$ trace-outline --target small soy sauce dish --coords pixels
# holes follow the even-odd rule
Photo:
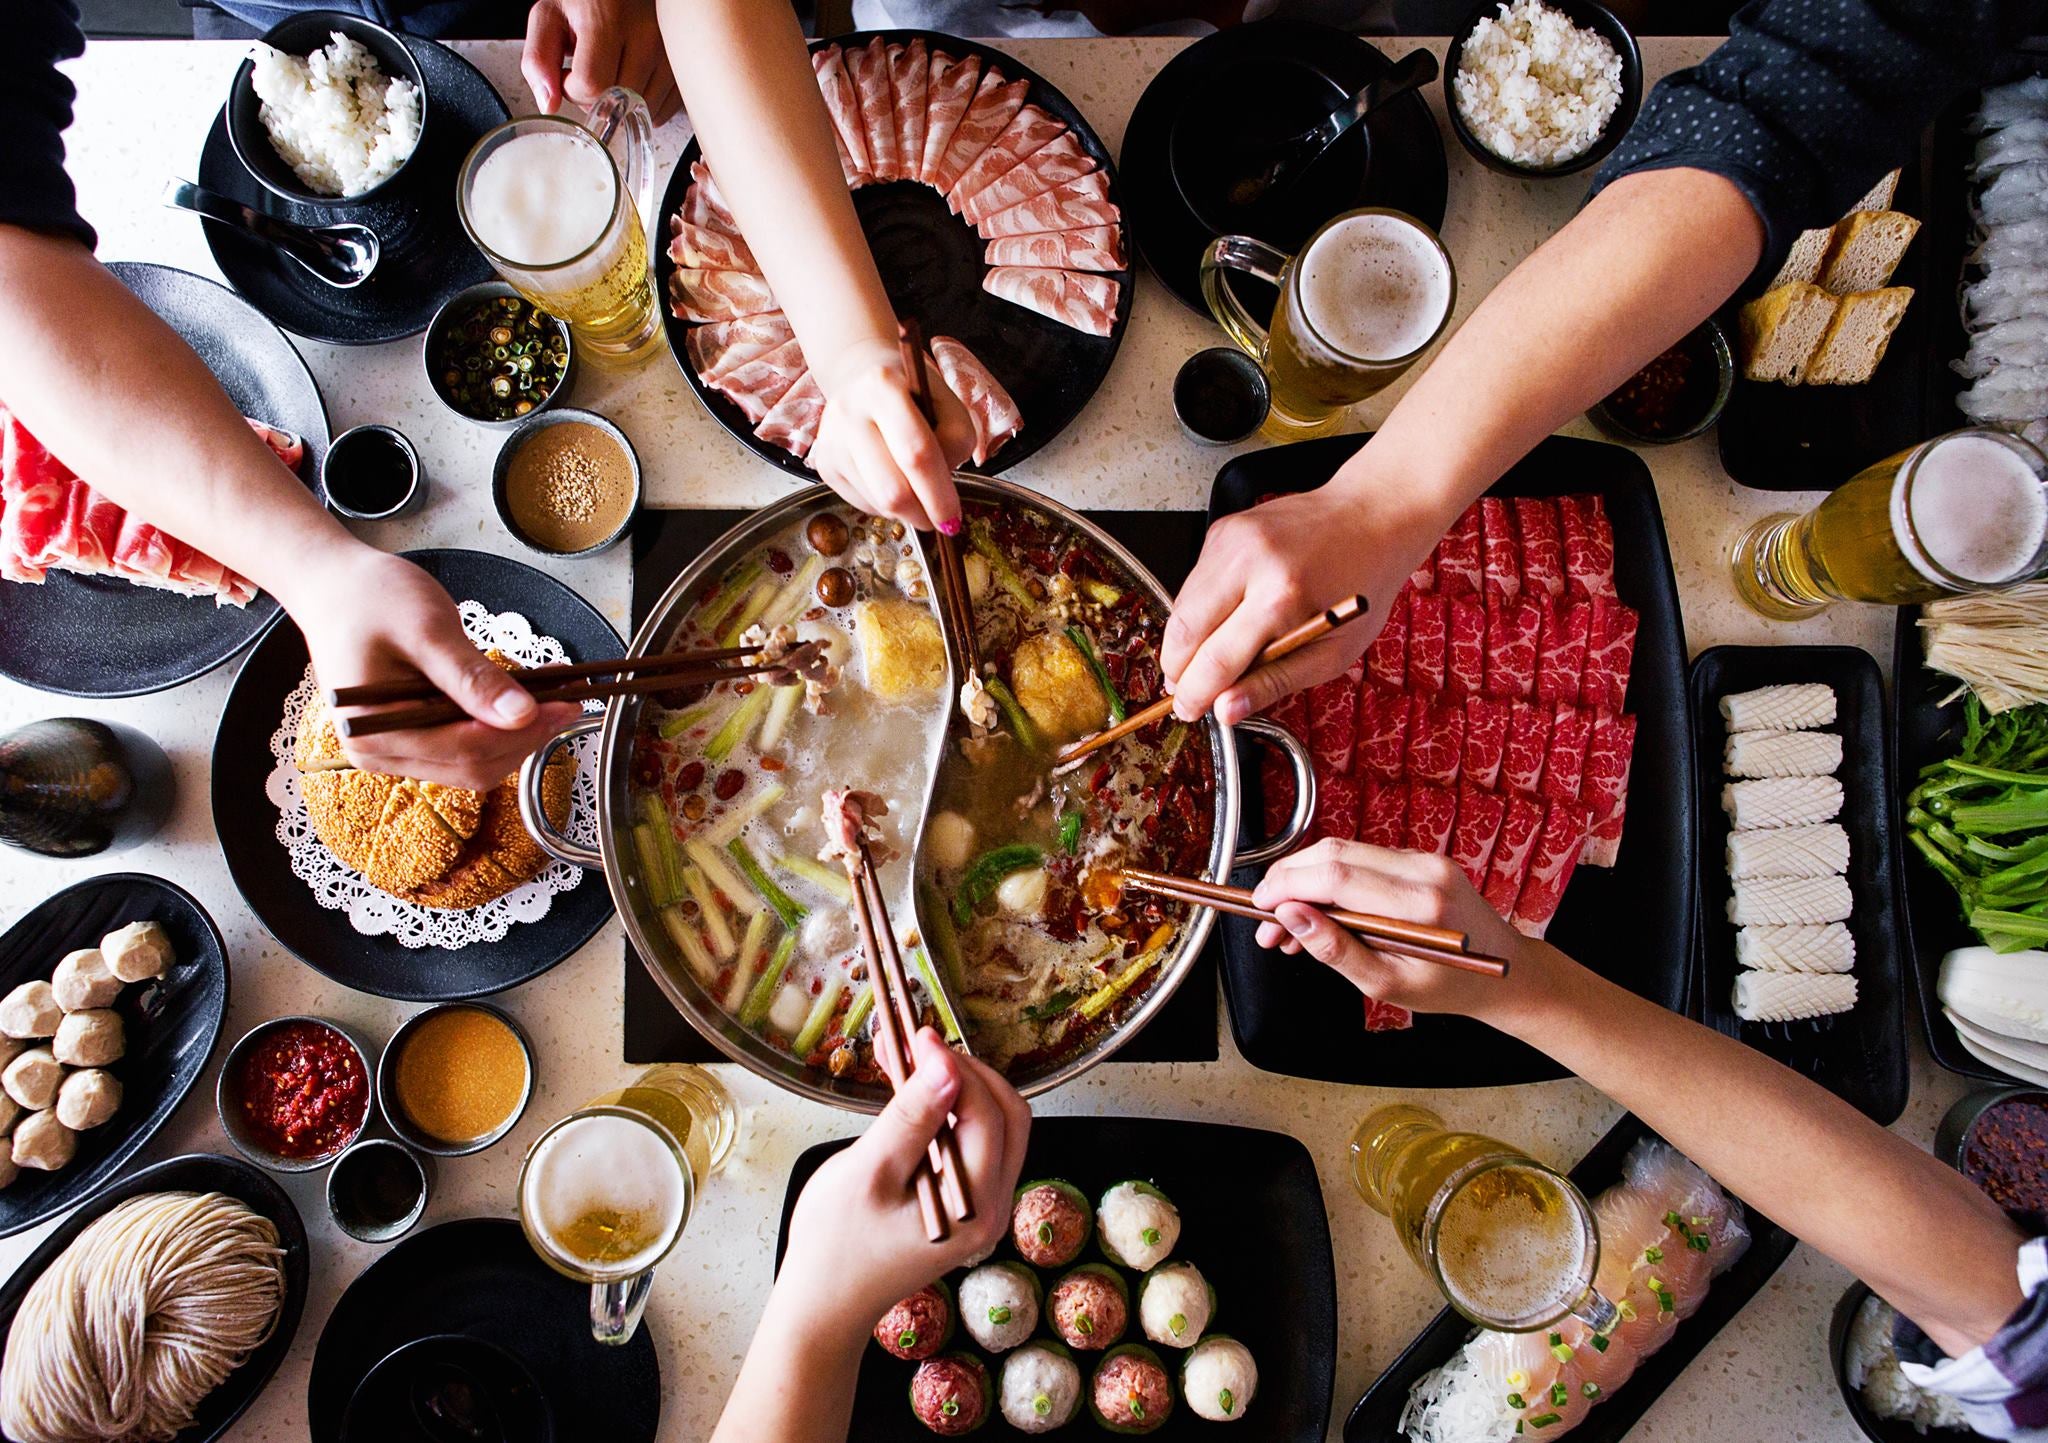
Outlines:
[[[1249,440],[1259,432],[1271,409],[1270,385],[1257,360],[1233,346],[1207,348],[1192,355],[1177,372],[1172,390],[1173,412],[1185,436],[1200,446],[1227,446]]]
[[[384,1138],[359,1138],[335,1158],[326,1180],[326,1202],[330,1217],[345,1234],[361,1242],[379,1244],[391,1242],[407,1233],[422,1217],[429,1197],[432,1161],[398,1141]]]
[[[426,473],[412,442],[394,427],[369,423],[346,431],[332,441],[322,467],[322,488],[329,508],[347,519],[362,521],[394,520],[415,513],[424,505],[427,491]]]

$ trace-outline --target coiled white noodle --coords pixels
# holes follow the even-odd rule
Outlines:
[[[0,1366],[0,1428],[16,1443],[164,1443],[189,1424],[200,1403],[272,1333],[284,1297],[283,1252],[275,1225],[237,1200],[218,1193],[166,1192],[130,1198],[87,1227],[29,1288],[14,1319]]]

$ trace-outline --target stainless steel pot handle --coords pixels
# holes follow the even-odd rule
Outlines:
[[[1280,836],[1238,853],[1233,860],[1233,867],[1258,866],[1294,851],[1309,830],[1317,804],[1317,784],[1310,756],[1304,744],[1287,729],[1271,721],[1254,717],[1237,723],[1232,731],[1237,735],[1248,736],[1278,748],[1286,758],[1294,774],[1295,798],[1292,813]]]
[[[572,840],[553,825],[546,812],[541,790],[545,768],[555,751],[583,736],[594,733],[603,726],[605,718],[602,713],[582,718],[556,733],[525,759],[520,768],[518,790],[519,808],[524,825],[540,847],[556,860],[592,870],[602,870],[603,854],[598,847],[587,847]]]

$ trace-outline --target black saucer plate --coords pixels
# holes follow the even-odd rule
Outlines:
[[[303,224],[359,223],[378,233],[383,255],[373,277],[355,289],[339,290],[324,285],[266,243],[201,220],[214,259],[231,285],[266,315],[295,334],[338,345],[370,344],[403,338],[423,331],[442,302],[459,289],[493,277],[492,268],[463,232],[454,201],[459,170],[470,149],[483,134],[509,119],[509,112],[490,82],[467,61],[433,40],[400,37],[422,68],[429,112],[421,149],[389,187],[354,207],[324,207],[286,201],[263,187],[234,155],[222,109],[209,130],[199,160],[199,182],[206,187],[265,213]]]
[[[58,961],[72,950],[96,947],[105,935],[132,921],[157,921],[172,941],[177,961],[158,985],[125,987],[117,1006],[125,1026],[127,1053],[108,1068],[123,1086],[123,1106],[107,1124],[79,1133],[75,1158],[55,1173],[25,1169],[0,1196],[0,1238],[17,1233],[73,1206],[114,1175],[170,1117],[204,1069],[213,1052],[229,1000],[229,971],[223,940],[211,917],[189,893],[169,882],[137,872],[98,876],[60,891],[27,912],[0,937],[0,994],[24,982],[48,978]]]
[[[1110,274],[1119,286],[1118,312],[1109,337],[1095,337],[983,292],[985,243],[967,222],[949,212],[940,193],[915,181],[866,186],[853,192],[853,203],[897,315],[916,319],[925,336],[947,335],[962,341],[1007,389],[1025,418],[1021,433],[975,471],[995,475],[1029,457],[1064,431],[1084,409],[1106,377],[1130,319],[1135,275],[1130,269]],[[667,254],[668,220],[682,204],[700,148],[694,139],[682,154],[664,192],[657,221],[656,277],[670,346],[688,384],[712,415],[747,449],[808,484],[818,478],[806,463],[781,447],[762,440],[736,404],[701,381],[689,363],[684,341],[691,324],[670,312],[666,297],[676,265]],[[857,49],[878,34],[888,43],[920,39],[955,56],[975,55],[1010,78],[1030,81],[1028,100],[1066,124],[1109,179],[1109,198],[1131,217],[1114,161],[1080,110],[1065,95],[1012,56],[980,42],[924,30],[859,32],[819,42]]]
[[[559,1438],[628,1443],[654,1439],[660,1414],[661,1382],[657,1350],[647,1321],[623,1347],[599,1344],[589,1335],[588,1288],[551,1271],[534,1253],[516,1220],[467,1217],[413,1234],[384,1253],[349,1285],[330,1314],[314,1351],[307,1397],[311,1443],[338,1443],[343,1415],[356,1388],[378,1362],[399,1347],[436,1334],[463,1334],[503,1348],[525,1366],[549,1402]]]
[[[1752,1237],[1749,1248],[1726,1273],[1714,1280],[1700,1310],[1681,1324],[1663,1347],[1642,1361],[1629,1379],[1587,1415],[1569,1435],[1580,1443],[1620,1443],[1660,1395],[1687,1369],[1718,1333],[1759,1293],[1796,1248],[1798,1239],[1757,1212],[1744,1209]],[[1447,1307],[1426,1326],[1353,1407],[1343,1431],[1344,1443],[1400,1443],[1404,1436],[1396,1426],[1414,1384],[1425,1374],[1448,1362],[1473,1331],[1471,1323]],[[1626,1113],[1568,1175],[1590,1199],[1621,1180],[1622,1161],[1638,1140],[1654,1135],[1638,1118]],[[1765,1428],[1751,1437],[1786,1436]]]
[[[1717,646],[1702,653],[1691,667],[1690,690],[1697,735],[1698,832],[1701,1020],[1809,1076],[1883,1124],[1895,1120],[1906,1103],[1909,1083],[1899,846],[1894,820],[1897,797],[1882,681],[1875,661],[1861,648],[1824,646]],[[1825,729],[1843,738],[1841,824],[1850,836],[1852,915],[1847,923],[1855,942],[1856,1005],[1848,1013],[1805,1022],[1762,1024],[1741,1021],[1733,1012],[1736,930],[1726,914],[1731,886],[1725,863],[1729,819],[1720,805],[1727,731],[1718,706],[1723,697],[1765,686],[1801,682],[1826,682],[1837,694],[1838,720]]]
[[[73,696],[122,697],[150,693],[186,682],[216,667],[245,646],[278,613],[275,601],[262,593],[240,608],[135,585],[119,578],[51,572],[41,585],[9,585],[0,608],[0,674],[40,690]],[[112,262],[108,268],[202,357],[238,410],[303,437],[307,451],[298,473],[311,486],[330,434],[324,404],[308,368],[284,335],[253,307],[217,283],[173,268],[148,263]],[[119,645],[107,645],[109,631],[119,633]]]
[[[1609,979],[1673,1011],[1686,1011],[1694,940],[1694,795],[1683,625],[1664,526],[1649,471],[1636,453],[1607,443],[1554,436],[1543,441],[1488,492],[1503,496],[1590,493],[1602,496],[1615,531],[1616,590],[1641,616],[1624,709],[1639,719],[1617,866],[1577,868],[1547,936],[1549,941]],[[1255,922],[1221,917],[1230,1026],[1240,1051],[1258,1068],[1291,1076],[1380,1086],[1448,1088],[1511,1085],[1569,1075],[1537,1050],[1467,1017],[1420,1015],[1408,1029],[1365,1034],[1356,989],[1329,969],[1257,947]],[[1248,454],[1223,467],[1211,496],[1212,518],[1243,510],[1267,494],[1309,490],[1325,481],[1367,438],[1352,436],[1314,440]],[[1247,779],[1244,817],[1261,816],[1256,767]],[[1242,869],[1235,880],[1248,885],[1261,873]]]
[[[1217,32],[1182,51],[1156,75],[1139,99],[1126,129],[1122,152],[1132,238],[1155,275],[1188,307],[1207,316],[1199,284],[1199,264],[1209,242],[1222,233],[1248,234],[1291,252],[1329,218],[1350,209],[1376,205],[1401,210],[1440,231],[1447,206],[1448,180],[1443,141],[1420,89],[1388,102],[1321,157],[1274,213],[1244,217],[1219,207],[1214,196],[1228,180],[1219,167],[1191,165],[1177,175],[1175,154],[1218,157],[1226,145],[1285,138],[1318,123],[1343,99],[1390,69],[1392,62],[1369,42],[1343,31],[1306,21],[1269,19]],[[1274,294],[1257,282],[1245,282],[1240,295],[1256,315],[1270,310]],[[1192,143],[1194,133],[1215,135],[1211,143]]]
[[[224,1435],[265,1388],[291,1347],[302,1316],[308,1285],[308,1242],[300,1215],[290,1197],[261,1170],[237,1158],[201,1152],[177,1157],[137,1171],[106,1188],[65,1219],[0,1287],[0,1349],[30,1286],[82,1231],[121,1202],[140,1195],[167,1191],[218,1192],[237,1199],[276,1226],[284,1253],[284,1298],[272,1333],[202,1401],[190,1425],[175,1435],[171,1443],[207,1443]]]
[[[501,941],[454,950],[431,947],[407,948],[391,937],[356,933],[343,911],[325,909],[292,870],[288,852],[275,836],[278,812],[264,790],[274,762],[268,745],[282,718],[284,701],[302,680],[308,657],[302,635],[285,617],[253,648],[231,688],[216,736],[212,764],[213,817],[229,870],[248,905],[272,936],[314,970],[355,990],[406,1001],[442,1001],[484,996],[532,980],[572,954],[593,935],[614,910],[603,876],[593,872],[568,891],[556,894],[541,921],[514,924]],[[457,549],[407,553],[458,600],[475,600],[494,612],[517,611],[528,618],[536,632],[557,638],[575,661],[620,655],[624,646],[596,610],[562,583],[524,564],[487,554]]]
[[[1217,1296],[1216,1328],[1250,1348],[1260,1370],[1256,1395],[1239,1420],[1221,1432],[1180,1404],[1151,1438],[1171,1440],[1224,1436],[1247,1443],[1321,1443],[1327,1435],[1336,1356],[1336,1289],[1327,1215],[1313,1159],[1300,1142],[1280,1133],[1212,1123],[1149,1118],[1043,1117],[1034,1120],[1022,1178],[1067,1180],[1095,1201],[1110,1185],[1129,1179],[1148,1180],[1174,1201],[1185,1227],[1172,1257],[1197,1264]],[[910,1412],[906,1393],[914,1368],[870,1345],[863,1355],[849,1436],[865,1443],[923,1443],[931,1436]],[[791,1172],[777,1245],[778,1264],[787,1245],[790,1219],[799,1193],[819,1167],[852,1139],[816,1145],[799,1156]],[[992,1440],[1024,1437],[996,1412],[973,1436]],[[1053,1436],[1108,1437],[1089,1421],[1079,1418]],[[963,1331],[954,1346],[981,1356],[996,1383],[1003,1357],[981,1355]],[[1177,1381],[1183,1352],[1156,1348]],[[1048,1292],[1065,1269],[1036,1271]],[[1015,1247],[1005,1238],[995,1257],[1017,1263]],[[1145,1342],[1134,1309],[1126,1341]],[[1100,1354],[1076,1355],[1086,1378]],[[1093,1242],[1078,1262],[1105,1262]]]

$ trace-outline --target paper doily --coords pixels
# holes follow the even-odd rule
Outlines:
[[[514,923],[536,923],[548,914],[553,896],[583,883],[584,869],[553,861],[535,879],[481,906],[464,910],[435,909],[404,901],[374,887],[330,852],[313,831],[292,754],[301,719],[316,690],[310,663],[299,686],[286,699],[281,724],[269,741],[275,764],[266,782],[266,793],[281,815],[274,834],[289,853],[292,872],[308,885],[321,908],[344,912],[356,933],[390,937],[409,949],[430,946],[451,950],[503,938]],[[481,648],[494,648],[523,668],[567,661],[567,652],[556,638],[535,633],[526,617],[516,612],[492,613],[475,601],[462,601],[458,609],[466,633]],[[581,737],[569,750],[576,765],[567,835],[585,845],[597,845],[597,737]],[[585,711],[601,710],[602,702],[586,701]]]

